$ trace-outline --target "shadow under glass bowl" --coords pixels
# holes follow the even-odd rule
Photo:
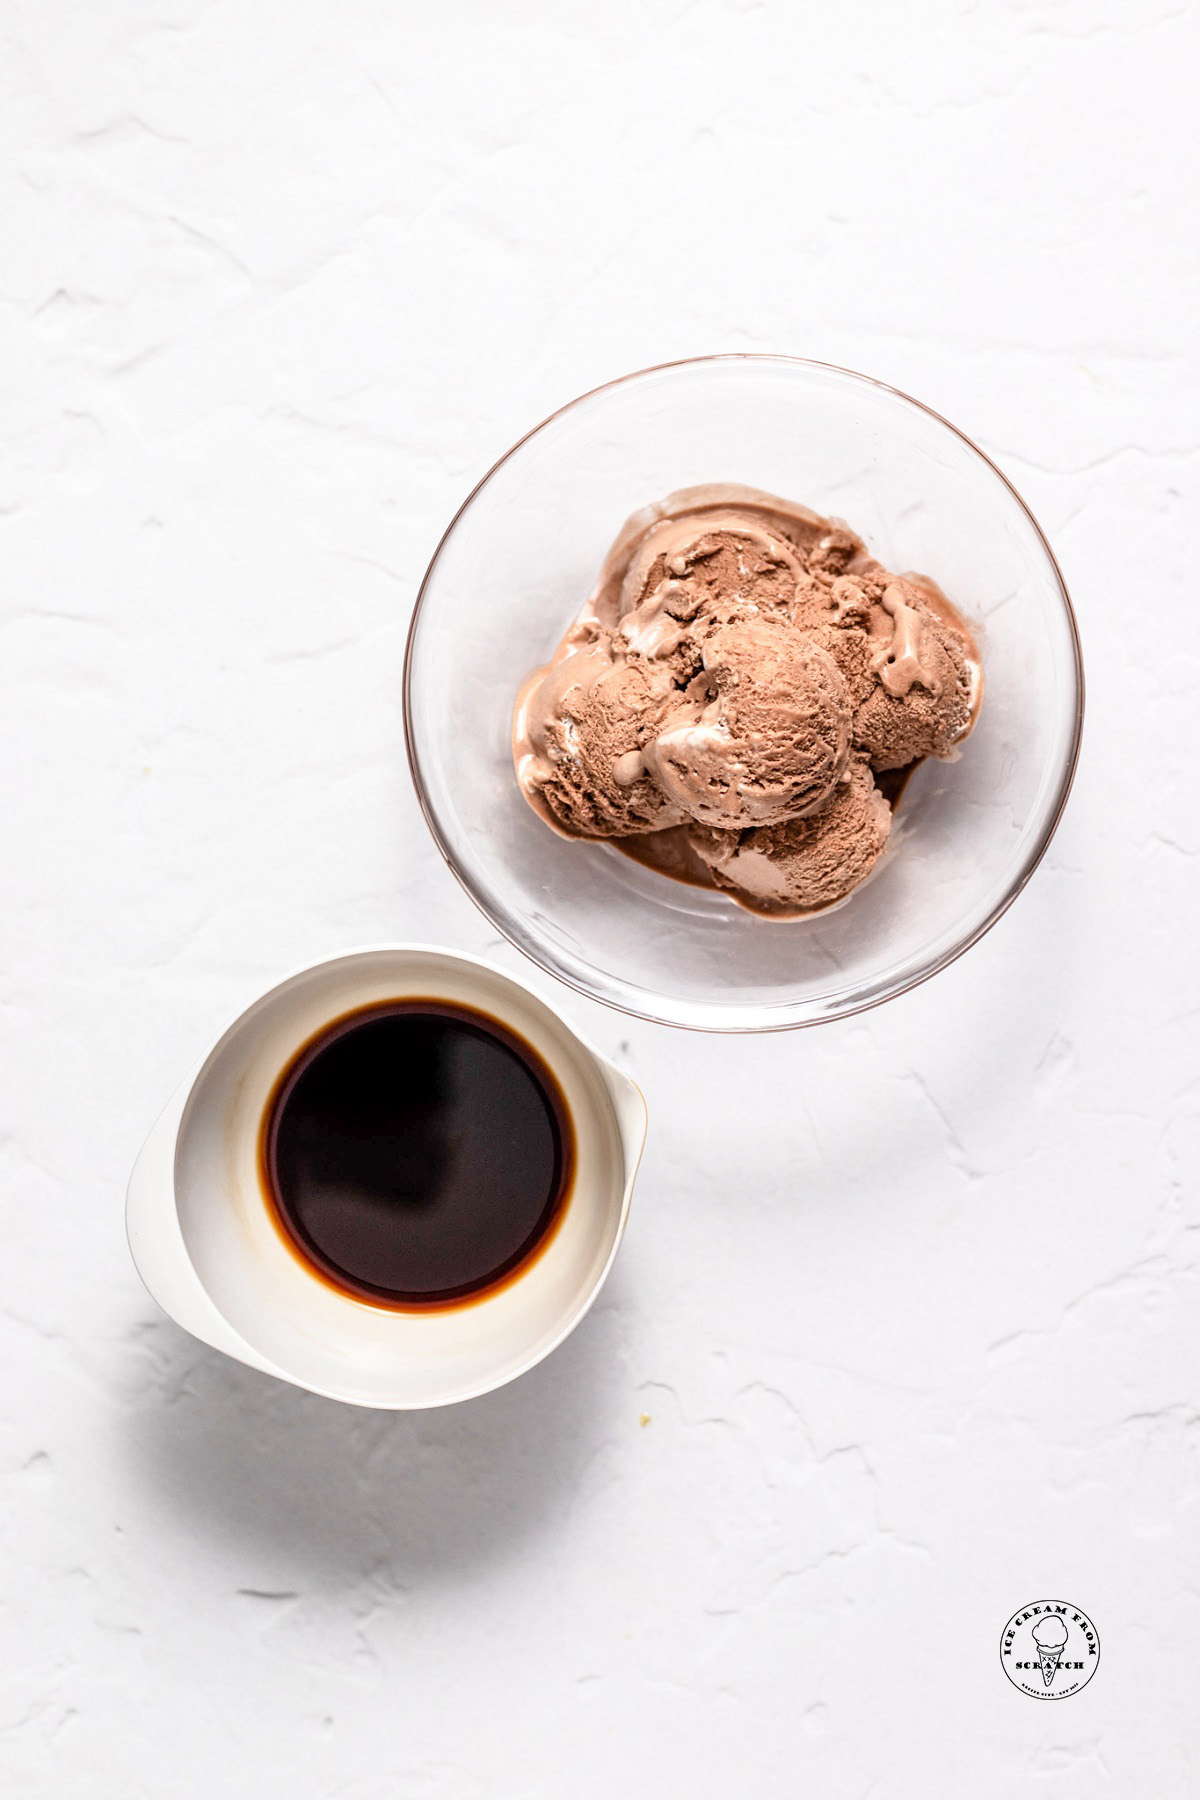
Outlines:
[[[1058,822],[1077,762],[1083,711],[1082,659],[1070,601],[1052,553],[1030,512],[1004,476],[964,435],[918,402],[861,374],[787,357],[735,354],[674,363],[621,378],[568,404],[523,438],[476,487],[449,526],[422,583],[411,626],[405,664],[405,727],[413,777],[428,824],[451,869],[496,928],[545,970],[595,999],[650,1020],[707,1030],[769,1030],[834,1020],[891,998],[943,968],[993,925],[1031,876]],[[765,922],[716,892],[688,887],[643,868],[605,844],[560,840],[526,805],[515,782],[509,741],[514,697],[525,675],[547,659],[592,587],[607,549],[630,512],[677,489],[708,482],[746,483],[847,520],[886,567],[932,575],[964,613],[979,637],[986,682],[982,714],[957,763],[925,762],[905,790],[889,850],[874,877],[837,910],[803,920]]]

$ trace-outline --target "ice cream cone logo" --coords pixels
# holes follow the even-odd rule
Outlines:
[[[1051,1686],[1066,1644],[1068,1633],[1063,1619],[1057,1615],[1051,1615],[1040,1620],[1034,1625],[1032,1634],[1036,1649],[1043,1682],[1047,1688]]]
[[[1037,1599],[1020,1608],[1007,1622],[1001,1635],[1000,1657],[1006,1677],[1022,1692],[1034,1699],[1053,1702],[1075,1695],[1090,1682],[1098,1666],[1100,1646],[1099,1635],[1091,1618],[1073,1603],[1051,1599]]]

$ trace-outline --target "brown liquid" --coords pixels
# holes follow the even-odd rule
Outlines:
[[[414,998],[371,1005],[332,1022],[302,1049],[282,1075],[264,1116],[259,1150],[266,1194],[284,1237],[310,1268],[343,1293],[398,1309],[425,1309],[477,1298],[508,1281],[534,1258],[559,1224],[572,1184],[575,1156],[570,1114],[556,1079],[534,1048],[486,1013],[439,999]]]

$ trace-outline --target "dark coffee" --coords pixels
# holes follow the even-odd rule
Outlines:
[[[529,1262],[558,1224],[571,1186],[575,1156],[569,1110],[555,1077],[534,1048],[494,1018],[456,1003],[421,998],[375,1004],[335,1020],[304,1047],[283,1074],[264,1116],[260,1155],[267,1196],[284,1234],[303,1259],[332,1285],[359,1298],[400,1308],[444,1307],[502,1285]]]

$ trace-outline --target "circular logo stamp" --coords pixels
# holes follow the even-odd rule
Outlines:
[[[1098,1665],[1100,1647],[1098,1633],[1089,1617],[1070,1603],[1044,1599],[1020,1608],[1005,1625],[1000,1648],[1002,1666],[1010,1681],[1023,1692],[1039,1700],[1057,1700],[1076,1693],[1090,1681]]]

